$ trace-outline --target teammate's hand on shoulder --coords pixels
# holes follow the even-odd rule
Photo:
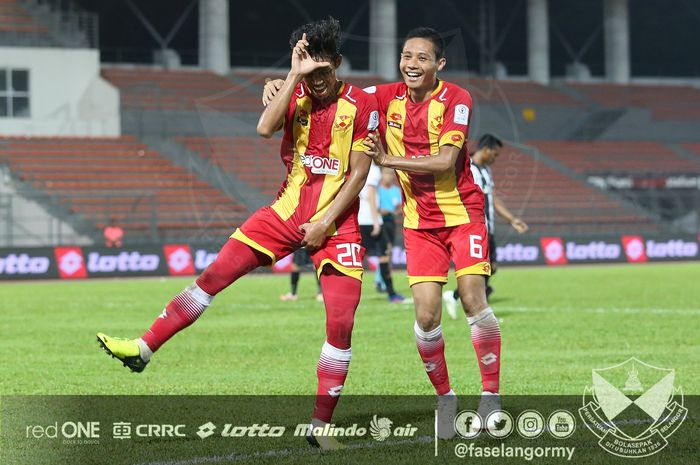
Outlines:
[[[282,87],[284,80],[280,79],[275,79],[265,78],[265,84],[263,89],[262,100],[263,106],[267,106]]]
[[[305,223],[300,226],[299,229],[304,232],[304,237],[302,241],[302,246],[304,246],[308,249],[317,249],[321,247],[326,239],[326,232],[328,228],[321,221],[313,223]]]
[[[371,158],[377,165],[381,166],[385,163],[387,155],[376,131],[368,134],[363,143],[368,150],[365,151],[365,154]]]

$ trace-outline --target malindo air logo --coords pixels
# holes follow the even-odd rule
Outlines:
[[[376,440],[380,442],[384,441],[391,436],[392,431],[390,426],[394,423],[390,419],[383,417],[378,419],[376,414],[374,415],[372,420],[370,423],[370,433],[372,437]]]
[[[583,397],[583,407],[578,410],[585,425],[600,439],[598,443],[606,451],[616,456],[636,458],[649,456],[659,452],[668,445],[667,439],[680,427],[687,414],[687,410],[683,405],[683,395],[680,387],[674,387],[675,370],[655,367],[633,358],[620,364],[602,369],[593,369],[592,374],[592,386],[585,389]]]
[[[377,441],[382,442],[391,437],[413,437],[416,433],[418,428],[413,426],[409,423],[403,426],[399,426],[392,428],[394,422],[388,418],[384,417],[379,418],[375,414],[371,420],[369,430],[371,437]]]

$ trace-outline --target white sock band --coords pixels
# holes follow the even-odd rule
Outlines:
[[[414,325],[414,331],[417,337],[420,339],[427,341],[435,340],[440,338],[442,334],[441,331],[441,325],[439,325],[434,329],[428,332],[422,330],[419,325],[417,320]]]
[[[206,307],[210,305],[214,297],[208,294],[204,291],[195,283],[194,283],[186,288],[190,293],[193,299],[197,302]]]
[[[468,322],[470,326],[476,325],[479,326],[483,326],[488,323],[491,323],[491,321],[496,319],[491,307],[487,307],[474,316],[472,317],[467,317]]]

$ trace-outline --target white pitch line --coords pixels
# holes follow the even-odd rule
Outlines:
[[[542,313],[565,312],[598,313],[610,313],[641,314],[645,313],[654,314],[667,314],[690,315],[695,315],[700,314],[700,308],[680,309],[658,308],[628,308],[606,307],[585,308],[567,307],[525,307],[521,306],[517,307],[497,306],[495,304],[494,309],[497,315],[499,311],[517,313]]]
[[[216,463],[229,463],[258,458],[283,457],[294,455],[317,455],[327,452],[319,449],[309,447],[308,449],[295,450],[287,449],[270,450],[265,452],[258,452],[250,454],[235,454],[195,457],[190,459],[152,462],[137,464],[138,465],[196,465]],[[423,443],[430,443],[433,438],[428,436],[422,436],[417,438],[393,441],[379,442],[375,441],[353,444],[348,445],[345,450],[351,450],[372,449],[381,446],[388,446],[407,445]]]

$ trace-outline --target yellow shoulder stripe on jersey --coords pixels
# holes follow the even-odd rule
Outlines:
[[[456,130],[452,130],[454,131],[449,131],[443,135],[440,139],[439,144],[440,146],[449,144],[456,146],[461,149],[465,142],[465,137],[463,132]]]
[[[272,252],[263,246],[259,244],[245,235],[239,228],[233,233],[230,237],[238,240],[242,242],[252,248],[270,257],[272,261],[271,266],[276,262],[276,258],[273,252]]]
[[[317,275],[320,279],[323,269],[326,264],[329,264],[336,269],[342,273],[357,280],[362,281],[363,273],[363,268],[351,268],[341,265],[329,258],[326,258],[322,260],[317,269]]]

